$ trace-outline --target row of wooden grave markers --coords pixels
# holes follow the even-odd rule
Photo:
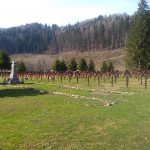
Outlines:
[[[123,77],[125,78],[125,83],[127,89],[129,86],[129,79],[133,77],[132,76],[131,74],[127,69],[124,73]],[[111,79],[110,77],[111,81],[111,86],[114,86],[114,82],[116,85],[117,78],[119,78],[119,75],[117,75],[113,72],[111,72]],[[142,76],[141,77],[141,86],[143,84],[142,79],[143,77],[144,75],[145,80],[145,88],[147,88],[147,82],[148,74],[145,74]],[[80,74],[78,71],[75,75],[76,79],[76,82],[79,83],[79,80]],[[88,73],[86,77],[87,83],[89,86],[90,84],[90,76]],[[102,74],[101,77],[99,74],[97,75],[98,85],[100,85],[100,79],[102,78]],[[68,76],[69,80],[69,84],[71,81],[71,79],[73,75],[70,75]],[[105,75],[103,76],[104,78],[104,83],[105,81]],[[62,81],[62,75],[61,77],[61,83]]]
[[[94,77],[95,80],[97,77],[97,84],[100,85],[102,77],[105,83],[105,81],[106,75],[111,81],[111,86],[113,87],[116,82],[118,78],[122,76],[121,73],[120,75],[118,70],[118,72],[116,71],[109,72],[108,74],[100,72],[84,72],[82,76],[82,72],[76,71],[75,72],[69,71],[70,72],[62,73],[57,72],[53,73],[54,72],[46,73],[29,73],[19,74],[19,77],[23,80],[27,78],[30,78],[32,80],[33,78],[43,80],[43,78],[47,78],[49,82],[50,81],[55,82],[55,78],[58,77],[62,83],[64,78],[68,77],[69,83],[71,82],[72,77],[74,77],[76,78],[76,82],[78,85],[79,81],[79,77],[86,78],[88,86],[89,84],[90,86],[90,81],[91,77]],[[125,70],[123,74],[122,72],[123,76],[124,79],[125,77],[125,85],[127,89],[129,86],[129,81],[133,74],[134,75],[136,75],[137,78],[141,85],[143,85],[143,77],[144,79],[144,86],[146,90],[147,88],[148,82],[149,72],[145,71],[140,71],[136,73],[132,73],[132,75],[131,74],[131,72],[127,70]],[[5,81],[9,74],[7,73],[2,73],[4,74],[0,74],[2,78],[4,78]]]

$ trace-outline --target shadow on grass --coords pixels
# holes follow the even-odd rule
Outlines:
[[[9,97],[14,97],[29,96],[35,96],[47,94],[47,92],[38,90],[32,88],[24,89],[20,89],[14,88],[16,89],[4,89],[0,90],[0,98]]]

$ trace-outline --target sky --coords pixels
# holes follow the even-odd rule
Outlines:
[[[0,0],[0,28],[4,28],[22,25],[29,23],[34,23],[36,22],[49,25],[56,24],[60,26],[70,24],[74,24],[74,23],[97,17],[100,15],[107,15],[119,13],[123,13],[125,12],[131,15],[137,10],[139,0]]]

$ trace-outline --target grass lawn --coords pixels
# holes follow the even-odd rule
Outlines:
[[[0,85],[0,150],[96,150],[150,150],[150,83],[148,83],[148,89],[144,89],[144,85],[142,85],[134,78],[130,80],[129,88],[125,88],[125,83],[123,78],[120,78],[112,88],[109,80],[101,81],[101,85],[97,85],[97,83],[94,79],[90,80],[90,86],[85,79],[80,79],[77,85],[75,78],[69,84],[68,80],[63,80],[62,84],[58,79],[55,83],[40,80],[26,81],[26,85],[4,86]],[[113,105],[108,107],[103,106],[108,103],[113,103]],[[33,84],[29,84],[29,82],[33,82]]]

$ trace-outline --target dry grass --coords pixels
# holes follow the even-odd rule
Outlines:
[[[12,58],[13,58],[17,61],[21,61],[25,62],[26,65],[29,70],[47,71],[49,70],[51,65],[55,59],[59,58],[60,59],[64,59],[67,63],[71,58],[75,57],[77,60],[78,61],[83,57],[87,59],[88,62],[91,59],[93,59],[95,63],[96,67],[96,70],[99,70],[102,62],[105,60],[112,60],[112,61],[114,64],[116,69],[123,70],[124,70],[125,66],[124,60],[125,54],[124,50],[122,49],[117,49],[119,50],[107,51],[109,50],[101,51],[94,51],[79,53],[73,52],[69,52],[57,54],[49,55],[51,54],[23,54],[13,55]]]

